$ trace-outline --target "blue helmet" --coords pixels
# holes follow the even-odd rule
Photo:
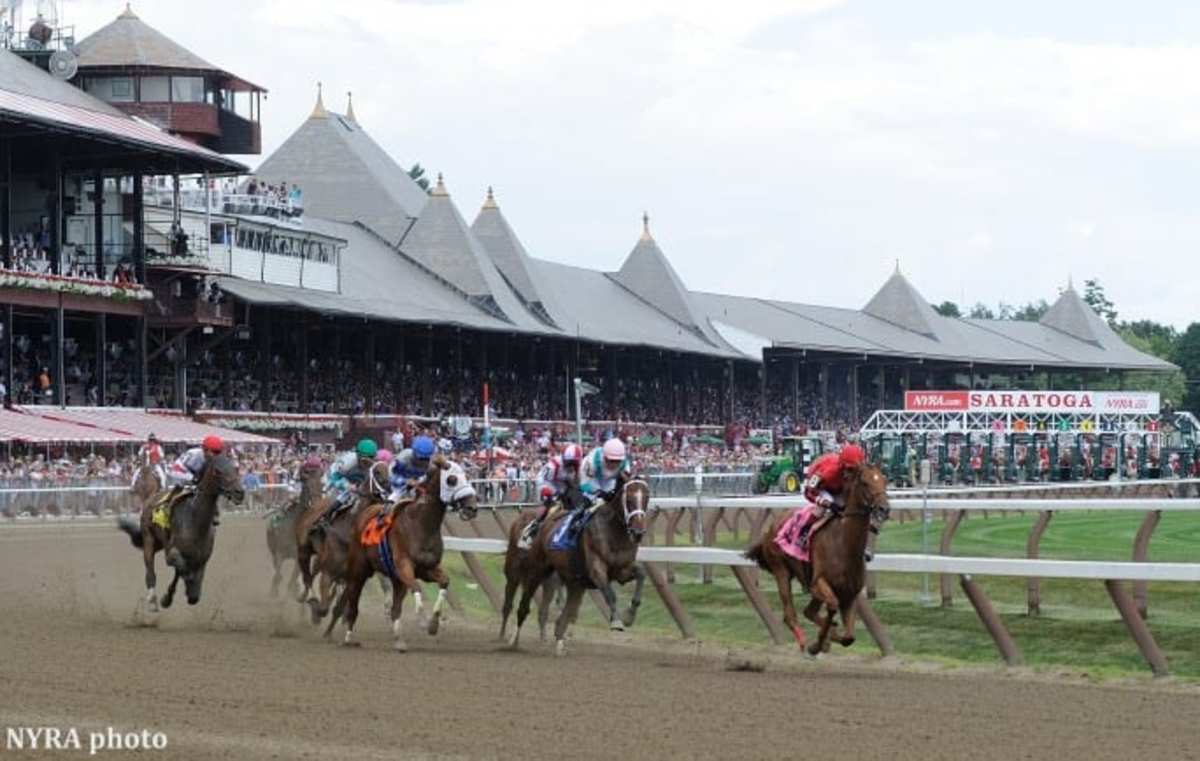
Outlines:
[[[425,460],[432,458],[435,452],[435,443],[429,436],[419,436],[414,439],[412,446],[412,452],[414,457],[418,459]]]

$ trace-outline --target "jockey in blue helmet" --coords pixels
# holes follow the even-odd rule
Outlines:
[[[413,489],[425,479],[432,459],[436,451],[436,445],[432,438],[422,435],[414,438],[411,447],[404,450],[394,457],[391,468],[392,504],[412,495]]]

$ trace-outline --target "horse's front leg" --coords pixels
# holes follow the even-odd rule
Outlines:
[[[443,614],[442,610],[445,603],[450,582],[449,576],[439,564],[428,574],[427,579],[431,582],[437,584],[439,588],[437,597],[433,607],[427,628],[427,632],[430,636],[434,636],[438,633]]]
[[[624,631],[624,627],[618,610],[615,592],[612,586],[607,565],[597,557],[589,565],[588,576],[594,586],[599,589],[610,611],[610,617],[609,626],[611,631]]]
[[[144,600],[147,612],[158,613],[159,607],[156,592],[156,575],[154,566],[155,548],[153,535],[149,531],[143,530],[143,553],[145,569],[146,596]]]
[[[640,565],[634,565],[634,572],[635,588],[629,607],[623,616],[622,621],[626,627],[630,627],[634,625],[636,618],[637,612],[640,606],[645,579],[645,573]]]
[[[522,582],[522,592],[520,601],[518,605],[515,628],[508,641],[509,647],[514,650],[518,649],[520,631],[530,611],[531,602],[539,587],[543,583],[544,577],[536,573],[530,573]],[[539,612],[540,619],[544,610],[544,606]]]
[[[843,647],[848,647],[854,643],[855,639],[855,626],[856,622],[855,609],[855,602],[853,601],[846,605],[842,605],[840,609],[843,623],[843,632],[841,637],[838,641]]]
[[[826,609],[826,614],[821,624],[817,640],[808,647],[808,653],[814,656],[823,651],[827,646],[830,633],[838,607],[838,601],[830,586],[824,577],[820,577],[814,583],[812,589],[814,597],[820,599]]]
[[[177,585],[181,578],[180,570],[175,567],[174,575],[166,593],[163,597],[161,602],[163,609],[171,607],[176,589]]]
[[[556,655],[560,657],[566,654],[565,636],[569,626],[575,622],[582,600],[584,591],[583,586],[569,585],[567,589],[567,596],[566,603],[556,623],[555,629],[556,647]]]

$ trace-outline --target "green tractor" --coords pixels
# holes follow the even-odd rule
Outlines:
[[[760,459],[758,472],[753,485],[753,491],[757,494],[764,494],[774,489],[786,493],[797,493],[802,487],[803,475],[808,465],[823,453],[824,445],[821,438],[814,436],[784,437],[781,440],[783,455]]]

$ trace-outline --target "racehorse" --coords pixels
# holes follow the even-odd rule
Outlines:
[[[300,470],[301,488],[300,494],[288,501],[286,505],[271,511],[267,516],[266,537],[267,545],[272,557],[274,571],[270,591],[272,597],[277,596],[282,577],[281,570],[283,562],[289,559],[296,561],[296,543],[294,539],[295,524],[314,502],[320,499],[322,470],[319,464],[314,466],[306,464]],[[300,572],[300,566],[297,560],[288,583],[288,590],[294,592]]]
[[[517,585],[522,587],[522,596],[518,607],[516,628],[509,640],[510,648],[518,648],[520,630],[528,614],[532,598],[546,578],[555,573],[567,590],[567,599],[555,625],[556,655],[566,655],[565,636],[567,628],[576,620],[584,591],[590,588],[600,589],[611,611],[610,629],[617,630],[633,625],[641,599],[645,576],[636,562],[637,549],[646,530],[650,488],[646,482],[622,477],[612,495],[594,511],[591,519],[583,529],[574,548],[567,550],[550,549],[551,540],[569,513],[564,512],[545,521],[525,558],[520,558],[517,544],[525,525],[533,516],[516,521],[510,530],[505,564],[507,580],[501,630],[503,634]],[[624,584],[632,580],[637,582],[629,608],[623,616],[619,613],[616,597],[610,582]]]
[[[219,497],[223,496],[240,505],[244,498],[244,492],[238,472],[232,461],[223,455],[215,455],[210,459],[194,492],[175,501],[170,513],[169,528],[165,529],[154,521],[154,507],[149,503],[143,506],[139,523],[127,516],[118,517],[118,528],[129,535],[133,545],[143,551],[147,592],[145,602],[150,612],[157,612],[155,554],[160,550],[164,551],[167,564],[175,569],[175,574],[161,603],[163,608],[171,607],[178,581],[183,578],[188,603],[194,605],[199,602],[205,569],[213,550],[215,533],[213,523]]]
[[[143,507],[150,502],[151,498],[166,486],[161,482],[157,469],[149,464],[144,464],[136,471],[131,487],[131,491]]]
[[[353,506],[338,513],[328,525],[315,531],[310,530],[324,513],[333,498],[318,501],[319,511],[310,510],[304,517],[310,519],[297,521],[296,532],[305,531],[302,540],[298,545],[297,562],[305,582],[299,601],[309,604],[314,626],[328,613],[338,586],[344,585],[347,568],[347,554],[354,526],[354,516],[369,504],[384,501],[390,492],[388,466],[386,462],[374,462],[368,472],[367,477]],[[321,573],[320,598],[311,597],[312,582],[317,573]]]
[[[866,574],[865,553],[870,532],[877,534],[890,513],[886,479],[878,467],[868,463],[847,479],[845,505],[812,534],[809,541],[810,562],[802,562],[787,554],[775,540],[789,515],[774,519],[763,533],[762,538],[748,549],[745,555],[774,576],[784,612],[784,620],[803,650],[806,643],[805,634],[797,619],[791,591],[791,580],[796,577],[812,597],[803,615],[819,628],[818,638],[807,649],[814,656],[824,649],[831,637],[848,647],[854,642],[855,610],[856,599],[863,588]],[[845,631],[837,638],[833,620],[840,611]],[[818,616],[823,604],[827,613],[823,620]]]
[[[391,619],[395,651],[406,652],[407,646],[403,638],[400,618],[404,596],[411,588],[416,602],[416,614],[420,622],[424,612],[418,580],[436,583],[440,589],[427,626],[429,636],[437,635],[450,578],[440,565],[444,550],[441,527],[447,510],[456,511],[463,520],[473,520],[477,511],[477,496],[462,467],[437,455],[431,463],[422,492],[415,498],[393,508],[391,522],[375,544],[363,545],[363,534],[374,525],[378,528],[383,505],[374,505],[359,511],[355,519],[348,551],[346,584],[324,635],[329,636],[337,619],[344,611],[346,628],[343,645],[355,646],[354,632],[362,590],[367,580],[377,573],[391,581],[392,592]]]

